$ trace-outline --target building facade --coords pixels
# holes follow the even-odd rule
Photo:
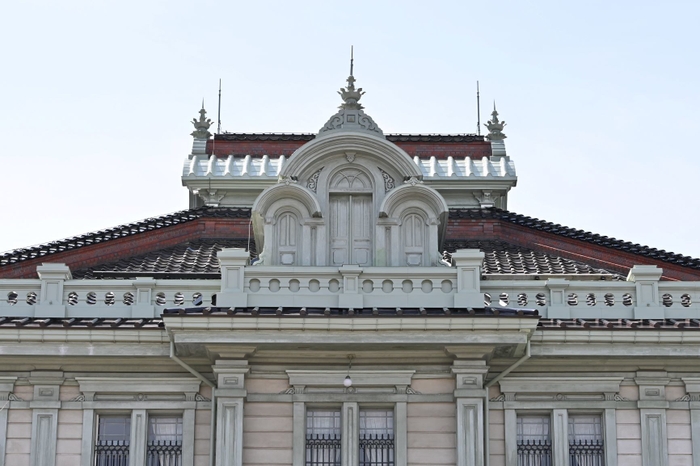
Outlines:
[[[256,466],[405,466],[434,465],[477,466],[700,465],[700,260],[509,213],[506,200],[517,179],[514,163],[506,152],[504,126],[494,107],[486,138],[475,135],[386,135],[362,107],[353,75],[341,91],[342,105],[317,134],[210,134],[205,110],[194,120],[193,147],[183,166],[182,184],[190,191],[190,209],[40,246],[12,251],[0,256],[0,466]]]

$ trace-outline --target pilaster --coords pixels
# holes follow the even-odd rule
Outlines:
[[[130,462],[131,465],[138,466],[145,464],[146,459],[147,439],[147,425],[148,427],[147,412],[145,409],[134,409],[131,414],[131,426],[129,452]]]
[[[452,371],[456,378],[456,388],[454,392],[457,408],[457,466],[481,466],[485,465],[484,450],[484,397],[488,395],[483,386],[483,379],[489,368],[483,360],[456,360],[453,364]]]
[[[9,396],[14,390],[14,384],[17,378],[18,377],[0,377],[0,466],[5,466],[6,441],[7,439],[7,422],[9,409]]]
[[[136,288],[136,295],[134,304],[132,306],[132,317],[137,318],[152,318],[155,314],[155,307],[153,304],[153,289],[157,283],[154,279],[147,277],[136,277],[134,281],[134,285]]]
[[[32,415],[31,451],[30,462],[30,466],[54,466],[56,462],[57,426],[58,409],[50,409],[34,409]]]
[[[566,409],[554,409],[552,413],[552,430],[551,434],[552,440],[552,454],[553,466],[568,466],[568,444],[568,413]]]
[[[243,441],[243,406],[246,395],[245,384],[245,375],[249,370],[246,360],[218,360],[212,369],[217,377],[217,387],[215,391],[217,404],[216,453],[216,466],[242,466]]]
[[[359,466],[359,405],[355,402],[345,402],[342,407],[341,420],[342,424],[341,439],[341,466]]]
[[[640,398],[638,405],[640,409],[642,442],[642,466],[652,466],[667,464],[668,460],[667,430],[666,421],[666,410],[668,406],[665,393],[665,387],[670,381],[665,371],[638,371],[635,378],[635,382],[639,387]]]
[[[546,285],[549,290],[549,306],[547,312],[547,318],[571,318],[571,311],[567,302],[566,291],[569,285],[569,281],[565,279],[547,279]]]

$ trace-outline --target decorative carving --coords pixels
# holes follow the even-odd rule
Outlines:
[[[77,396],[69,400],[69,401],[74,402],[84,402],[85,400],[86,399],[84,394],[81,394]]]
[[[10,401],[26,401],[13,393],[9,393],[7,399]]]
[[[379,167],[380,172],[381,172],[384,183],[385,192],[387,192],[395,188],[395,180],[386,172],[380,168]]]
[[[613,401],[630,401],[629,399],[620,395],[619,393],[615,393],[613,396]]]
[[[355,159],[355,152],[345,152],[345,155],[346,159],[349,163],[353,163]]]
[[[320,175],[320,174],[324,167],[322,167],[319,169],[310,176],[307,182],[307,188],[315,193],[317,192],[318,183],[318,179]]]
[[[143,401],[147,400],[147,396],[145,394],[141,393],[138,394],[134,396],[134,400],[139,401]]]
[[[217,189],[201,189],[196,191],[196,194],[205,201],[205,204],[209,206],[218,206],[221,201],[226,195],[217,195]]]
[[[406,395],[407,394],[418,395],[422,394],[421,392],[414,389],[410,386],[407,386],[405,390]]]
[[[502,131],[506,125],[506,121],[500,121],[498,117],[498,113],[494,101],[494,109],[492,113],[492,118],[485,125],[489,131],[489,134],[485,137],[491,141],[499,141],[504,139],[507,137]]]
[[[207,139],[212,136],[208,130],[212,123],[211,119],[206,118],[206,111],[204,107],[204,102],[202,102],[202,107],[200,111],[199,110],[200,116],[198,121],[195,117],[192,121],[193,126],[194,124],[195,130],[191,134],[194,138],[199,139]]]
[[[357,390],[356,388],[351,386],[352,387],[346,387],[344,391],[349,394],[353,394],[357,392]]]
[[[688,394],[687,394],[673,401],[681,401],[679,402],[691,401],[691,396]]]
[[[499,402],[506,401],[506,397],[505,394],[501,394],[496,397],[490,399],[489,401],[494,402]]]
[[[495,198],[492,192],[488,190],[484,190],[479,194],[474,192],[474,195],[480,203],[480,208],[489,208],[495,206]]]
[[[208,402],[212,400],[208,398],[207,398],[202,395],[198,393],[196,393],[194,399],[195,401],[199,401]]]
[[[278,393],[281,394],[303,394],[305,390],[304,391],[304,387],[291,387],[287,389],[280,392]]]
[[[286,185],[294,184],[298,183],[298,179],[296,177],[292,176],[280,176],[278,182],[278,183],[282,183]]]
[[[562,401],[566,400],[567,397],[563,394],[561,393],[557,393],[554,398],[558,401]]]
[[[404,184],[409,184],[413,186],[415,186],[418,184],[423,184],[423,181],[414,176],[409,176],[404,182]]]

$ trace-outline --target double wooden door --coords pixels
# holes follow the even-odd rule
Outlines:
[[[372,240],[374,223],[372,203],[372,196],[367,194],[331,194],[330,199],[330,257],[331,265],[355,264],[363,266],[372,266]]]

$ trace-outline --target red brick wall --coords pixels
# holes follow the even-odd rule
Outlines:
[[[490,142],[459,142],[455,143],[443,142],[432,143],[428,142],[396,142],[395,144],[408,153],[411,157],[416,156],[427,158],[434,156],[439,159],[445,159],[449,156],[457,158],[465,158],[480,159],[491,155],[491,149]],[[276,157],[280,155],[290,156],[293,152],[307,142],[301,141],[217,141],[209,140],[207,144],[207,153],[213,153],[219,157],[226,157],[231,154],[238,157],[249,155],[258,157],[264,155]]]

